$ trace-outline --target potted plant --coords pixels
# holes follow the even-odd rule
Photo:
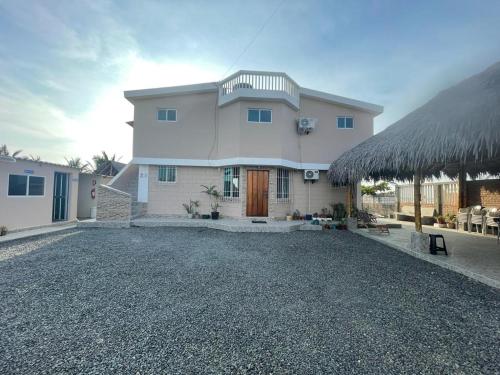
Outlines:
[[[346,230],[347,228],[346,219],[345,217],[340,219],[340,224],[336,225],[336,228],[340,230]]]
[[[187,213],[188,217],[192,219],[194,216],[195,215],[199,215],[196,209],[197,208],[199,207],[199,201],[196,201],[190,200],[189,204],[185,203],[182,204],[185,209]]]
[[[446,220],[448,228],[451,229],[455,229],[456,216],[457,215],[448,213],[446,216]]]
[[[0,226],[0,236],[4,236],[6,235],[8,231],[6,226]]]
[[[210,199],[210,203],[212,211],[211,212],[211,216],[212,220],[218,220],[219,218],[219,213],[218,209],[221,207],[220,202],[221,197],[222,199],[222,194],[217,190],[215,185],[208,186],[206,185],[201,185],[205,190],[201,191],[204,193],[208,195]]]
[[[299,210],[297,209],[293,212],[292,217],[292,219],[295,220],[299,220],[301,215]]]
[[[435,227],[444,228],[448,227],[447,226],[446,221],[443,215],[438,215],[436,219],[437,221],[438,222],[434,224]]]
[[[345,205],[342,203],[337,203],[333,204],[333,203],[329,205],[332,207],[332,217],[334,221],[339,221],[344,218],[346,217],[346,212]]]

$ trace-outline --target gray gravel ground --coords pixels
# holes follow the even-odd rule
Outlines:
[[[221,373],[287,373],[446,374],[498,374],[500,361],[500,292],[454,273],[416,259],[346,231],[242,234],[200,229],[133,228],[72,230],[54,235],[0,245],[0,373],[38,374],[67,373],[103,374],[108,373],[152,374]]]

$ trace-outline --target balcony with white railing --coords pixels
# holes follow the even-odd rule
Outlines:
[[[219,82],[219,105],[222,106],[241,99],[254,100],[276,100],[285,102],[295,109],[299,109],[299,92],[300,88],[298,84],[290,78],[287,74],[278,72],[240,71]]]

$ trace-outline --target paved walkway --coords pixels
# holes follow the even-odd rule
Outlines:
[[[67,224],[60,224],[51,226],[43,227],[32,229],[8,233],[8,234],[4,236],[0,236],[0,243],[26,238],[28,238],[45,234],[53,233],[58,232],[64,230],[76,228],[77,224],[75,223],[69,223]]]
[[[358,229],[358,233],[362,235],[376,240],[380,242],[436,264],[463,274],[488,285],[500,288],[500,244],[497,244],[496,237],[479,234],[463,232],[458,232],[454,229],[436,228],[428,226],[423,226],[423,232],[433,234],[443,234],[449,255],[447,256],[440,252],[436,255],[431,255],[427,253],[417,253],[409,250],[409,246],[411,233],[414,229],[414,223],[409,223],[387,219],[378,219],[382,223],[397,223],[402,224],[402,229],[390,229],[390,236],[371,233],[363,229]]]

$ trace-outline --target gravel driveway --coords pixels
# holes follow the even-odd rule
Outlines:
[[[413,374],[418,373],[489,374],[500,373],[500,292],[469,280],[463,276],[424,262],[348,232],[232,233],[203,229],[132,228],[74,230],[35,239],[0,245],[0,374],[83,373],[87,374],[122,373],[140,374],[179,373],[280,373],[317,374],[322,373]]]

